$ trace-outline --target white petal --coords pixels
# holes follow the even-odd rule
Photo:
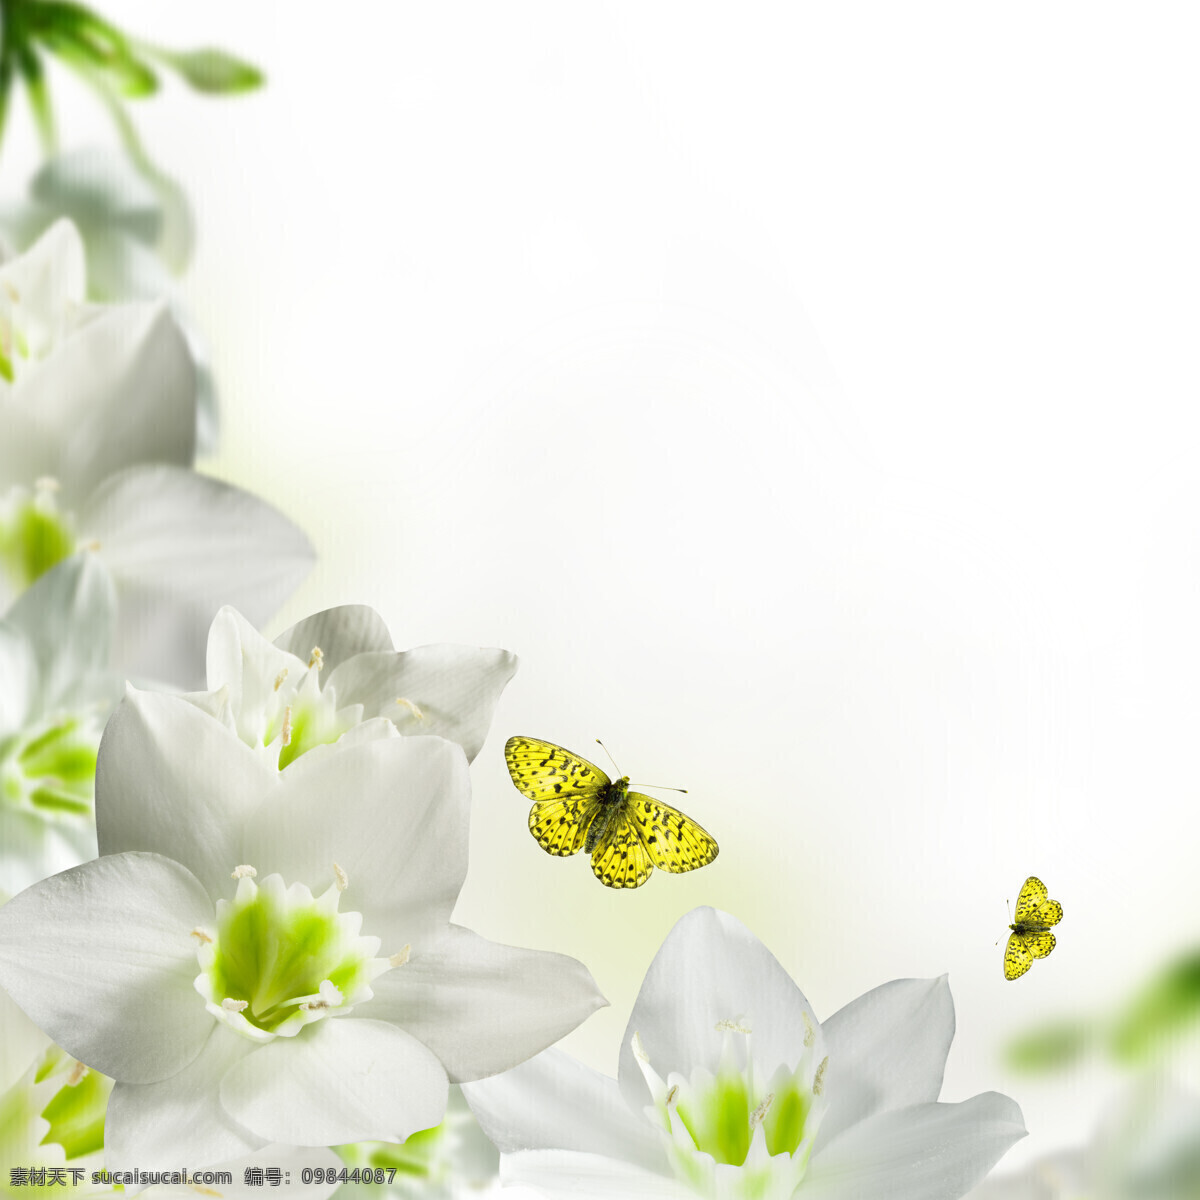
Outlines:
[[[594,1200],[695,1200],[696,1193],[674,1179],[648,1171],[632,1164],[595,1154],[558,1150],[531,1150],[504,1156],[501,1161],[501,1178],[504,1183],[530,1187],[557,1198],[566,1195]]]
[[[333,882],[332,863],[337,862],[350,881],[341,909],[364,914],[363,933],[384,938],[383,954],[396,953],[408,942],[415,946],[445,928],[465,876],[468,848],[469,772],[461,749],[441,739],[391,737],[360,744],[319,746],[305,753],[278,775],[280,785],[246,822],[242,860],[253,864],[261,876],[278,871],[286,881],[303,881],[316,891]]]
[[[240,736],[247,741],[259,741],[265,731],[269,708],[272,714],[278,706],[275,686],[281,675],[291,675],[293,684],[298,683],[307,670],[307,661],[280,650],[263,636],[234,608],[225,605],[216,616],[209,631],[206,660],[207,683],[210,690],[228,689],[230,711],[237,716]]]
[[[189,466],[194,458],[195,424],[195,372],[185,340],[165,305],[136,303],[109,307],[60,345],[23,387],[20,398],[60,433],[63,449],[59,476],[66,496],[79,501],[112,473],[140,463],[166,462]]]
[[[96,557],[87,551],[74,555],[40,577],[18,599],[4,619],[25,631],[35,649],[41,668],[41,701],[43,708],[53,709],[63,705],[79,709],[94,689],[96,678],[107,672],[116,601],[112,579]],[[7,679],[7,672],[0,670],[0,678]]]
[[[150,1200],[164,1200],[175,1195],[191,1200],[210,1195],[222,1200],[263,1200],[264,1193],[279,1200],[285,1196],[297,1200],[324,1200],[343,1185],[336,1182],[303,1183],[302,1171],[307,1168],[320,1171],[322,1181],[326,1171],[339,1172],[346,1164],[331,1150],[324,1147],[299,1147],[270,1144],[249,1154],[216,1164],[216,1168],[228,1171],[234,1179],[230,1184],[178,1185],[156,1185],[145,1190],[142,1195]],[[283,1180],[278,1184],[268,1183],[246,1184],[245,1173],[250,1168],[279,1169]]]
[[[207,630],[215,613],[224,604],[234,605],[253,626],[264,624],[310,570],[314,554],[306,537],[281,513],[249,493],[181,468],[165,466],[131,468],[111,477],[93,494],[81,519],[86,536],[99,540],[101,555],[116,579],[121,602],[116,655],[129,673],[179,681],[186,686],[199,679],[204,662]]]
[[[991,1177],[969,1193],[968,1200],[1065,1200],[1077,1196],[1085,1196],[1094,1190],[1095,1181],[1089,1184],[1088,1165],[1085,1154],[1078,1152],[1064,1152],[1037,1161],[1023,1171]]]
[[[393,645],[387,626],[375,610],[364,605],[345,605],[329,609],[305,618],[288,629],[275,640],[275,646],[307,661],[314,646],[322,650],[326,671],[331,671],[353,656],[374,651],[393,651]]]
[[[667,1170],[662,1138],[643,1115],[632,1112],[621,1095],[616,1081],[583,1064],[561,1050],[551,1048],[506,1072],[463,1086],[463,1094],[488,1138],[504,1154],[533,1149],[558,1149],[594,1153],[627,1161],[651,1170]]]
[[[46,1037],[6,993],[0,990],[0,1096],[4,1093],[26,1073],[33,1064],[35,1059],[51,1046],[50,1038]]]
[[[105,1162],[113,1170],[164,1170],[185,1164],[190,1168],[208,1167],[259,1149],[268,1141],[239,1126],[220,1104],[220,1082],[233,1066],[260,1048],[217,1023],[199,1055],[185,1069],[159,1082],[144,1084],[116,1083],[110,1098],[105,1121]]]
[[[54,874],[96,857],[97,849],[94,828],[91,822],[72,814],[52,815],[21,811],[4,813],[0,827],[0,878],[4,889],[15,893]],[[0,901],[5,897],[0,890]]]
[[[223,725],[181,697],[129,689],[104,730],[97,767],[96,810],[99,847],[102,855],[131,850],[151,851],[178,859],[200,880],[213,900],[232,895],[230,873],[245,861],[240,830],[247,817],[279,783],[278,772],[234,736]]]
[[[362,703],[367,715],[392,718],[403,734],[434,734],[462,744],[470,762],[483,746],[499,696],[517,669],[517,658],[506,650],[447,645],[424,646],[406,652],[361,654],[341,664],[329,677],[327,685],[336,689],[339,704]],[[419,715],[407,706],[415,705]]]
[[[736,1021],[750,1029],[753,1058],[769,1076],[780,1063],[793,1068],[805,1054],[805,1038],[811,1028],[815,1039],[812,1052],[818,1063],[823,1056],[821,1030],[806,999],[778,961],[743,924],[727,914],[704,906],[687,914],[672,928],[646,974],[620,1049],[619,1078],[622,1094],[635,1112],[651,1101],[630,1045],[637,1032],[656,1072],[664,1079],[673,1070],[687,1077],[699,1065],[715,1072],[726,1035],[716,1029],[719,1022]]]
[[[906,979],[893,981],[876,988],[850,1003],[822,1024],[830,1062],[824,1081],[829,1106],[821,1125],[816,1145],[817,1152],[845,1129],[876,1112],[936,1101],[941,1088],[945,1064],[955,1030],[954,1006],[945,975],[935,980]]]
[[[59,220],[47,229],[27,251],[0,267],[0,278],[18,297],[17,304],[27,325],[32,319],[32,328],[26,329],[34,356],[39,357],[49,351],[65,333],[69,313],[84,300],[85,276],[83,241],[71,221]]]
[[[458,926],[450,926],[437,942],[424,946],[414,943],[409,961],[374,981],[375,998],[363,1012],[397,1022],[434,1051],[455,1082],[479,1079],[517,1065],[560,1039],[606,1003],[586,967],[565,955],[499,945]]]
[[[277,1038],[228,1071],[221,1088],[222,1104],[237,1120],[269,1140],[299,1145],[329,1145],[365,1140],[402,1141],[416,1131],[440,1124],[446,1109],[448,1086],[446,1075],[434,1055],[417,1040],[388,1022],[356,1019],[328,1019],[309,1026],[295,1038]]]
[[[213,921],[213,905],[197,880],[179,864],[157,855],[134,853],[99,858],[34,885],[0,908],[0,984],[45,1032],[77,1059],[121,1081],[145,1083],[165,1079],[188,1065],[205,1043],[213,1023],[193,985],[198,969],[191,929]]]
[[[8,622],[0,622],[0,739],[18,730],[26,723],[40,691],[40,677],[34,649],[26,633]]]
[[[1026,1133],[1020,1110],[1010,1098],[996,1093],[985,1093],[958,1104],[925,1104],[878,1113],[854,1126],[814,1156],[797,1200],[875,1200],[884,1195],[890,1200],[958,1200],[985,1177],[1002,1155]]]

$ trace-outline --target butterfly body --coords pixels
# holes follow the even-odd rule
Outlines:
[[[1004,957],[1004,973],[1007,980],[1019,978],[1029,970],[1034,959],[1047,957],[1056,946],[1056,938],[1050,929],[1063,918],[1062,904],[1048,898],[1048,890],[1041,880],[1031,876],[1026,880],[1019,893]]]
[[[602,841],[626,819],[627,798],[629,791],[629,777],[626,776],[602,786],[596,797],[598,807],[587,826],[584,848],[585,852],[591,854]]]
[[[592,855],[592,870],[602,884],[615,888],[635,888],[646,881],[655,866],[673,873],[685,872],[710,863],[718,854],[717,842],[700,827],[675,808],[631,790],[627,775],[612,781],[600,768],[559,746],[533,738],[512,737],[505,746],[506,762],[514,785],[534,803],[529,814],[529,829],[545,852],[567,857],[583,850]]]

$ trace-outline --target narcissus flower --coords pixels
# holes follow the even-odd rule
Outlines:
[[[225,607],[213,622],[208,643],[208,692],[189,694],[188,699],[216,717],[246,743],[283,768],[315,746],[333,742],[353,729],[357,738],[392,734],[442,736],[461,745],[471,761],[483,745],[498,698],[516,670],[517,658],[506,650],[441,644],[396,653],[384,621],[368,606],[341,606],[308,617],[270,643],[234,609]]]
[[[152,304],[90,305],[85,302],[83,249],[74,226],[59,221],[26,254],[0,265],[0,523],[0,611],[44,573],[79,549],[91,548],[114,578],[118,599],[115,657],[126,673],[193,686],[203,661],[205,631],[219,605],[231,601],[257,622],[268,618],[311,567],[312,551],[304,535],[282,515],[250,494],[189,470],[195,453],[195,371],[186,343],[165,306]]]
[[[36,884],[0,909],[0,982],[37,1024],[78,1059],[116,1079],[107,1114],[106,1155],[111,1165],[212,1164],[277,1143],[314,1146],[370,1140],[397,1141],[442,1121],[449,1085],[508,1069],[556,1041],[604,1002],[585,967],[565,956],[497,945],[449,922],[467,861],[469,778],[464,751],[444,738],[387,735],[314,747],[282,771],[183,697],[131,691],[109,720],[99,752],[96,809],[101,858]]]
[[[104,722],[121,693],[121,683],[109,669],[109,651],[115,604],[111,579],[90,554],[83,552],[63,562],[28,589],[0,622],[0,891],[13,893],[46,876],[96,856],[93,804],[96,757]]]
[[[68,1189],[73,1197],[111,1196],[119,1192],[114,1183],[103,1183],[105,1112],[113,1081],[69,1056],[36,1029],[9,998],[0,991],[0,1164],[0,1195],[44,1200]],[[245,1185],[247,1167],[279,1169],[281,1176],[291,1175],[290,1187],[281,1180],[272,1192],[323,1200],[337,1188],[338,1159],[327,1151],[272,1145],[253,1156],[219,1165],[232,1179],[232,1183],[208,1188],[171,1183],[152,1185],[144,1194],[149,1197],[206,1194],[222,1197],[262,1194],[262,1185],[253,1190]],[[320,1169],[315,1181],[303,1185],[301,1171]],[[126,1195],[143,1190],[137,1186],[124,1186]],[[174,1164],[172,1174],[185,1164]]]
[[[590,1070],[560,1051],[550,1050],[509,1073],[463,1088],[482,1126],[502,1152],[501,1179],[557,1196],[782,1200],[853,1200],[886,1196],[890,1200],[959,1200],[1025,1132],[1019,1110],[1011,1099],[992,1092],[955,1105],[936,1102],[954,1029],[953,1007],[945,980],[897,980],[866,994],[821,1024],[795,984],[769,952],[734,917],[703,907],[682,918],[661,947],[644,981],[621,1048],[619,1083]]]

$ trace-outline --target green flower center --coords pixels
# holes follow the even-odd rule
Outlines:
[[[55,1181],[53,1171],[73,1166],[87,1168],[100,1165],[97,1158],[103,1147],[105,1112],[114,1081],[77,1063],[57,1046],[50,1046],[6,1092],[0,1093],[0,1161],[6,1163],[0,1193],[30,1198],[47,1197],[70,1186],[69,1172]],[[10,1167],[24,1169],[25,1177],[12,1178]]]
[[[239,867],[233,874],[239,880],[235,899],[217,901],[215,931],[195,929],[201,972],[194,983],[212,1013],[244,1037],[265,1042],[277,1036],[294,1036],[310,1022],[349,1012],[355,1004],[371,998],[370,982],[399,961],[375,957],[380,945],[379,938],[360,936],[361,914],[338,911],[345,877],[335,868],[339,881],[316,899],[302,883],[286,887],[279,875],[271,875],[257,885],[250,867]]]
[[[766,1079],[757,1078],[748,1029],[735,1021],[723,1021],[717,1026],[725,1035],[717,1073],[698,1066],[686,1077],[672,1072],[665,1083],[655,1072],[639,1038],[635,1037],[634,1052],[655,1102],[648,1112],[670,1137],[668,1155],[677,1176],[701,1195],[737,1196],[746,1200],[782,1200],[791,1196],[804,1177],[825,1104],[822,1097],[825,1062],[815,1063],[815,1031],[809,1029],[803,1056],[795,1066],[781,1065]],[[738,1168],[737,1174],[720,1182],[715,1172],[718,1166]]]
[[[12,807],[36,811],[44,815],[62,813],[86,816],[92,812],[97,754],[102,729],[99,720],[91,713],[67,713],[58,715],[0,742],[0,801]]]
[[[307,751],[319,745],[332,744],[357,723],[361,715],[361,708],[338,712],[334,691],[321,689],[319,676],[323,666],[323,655],[319,647],[314,647],[306,670],[298,677],[289,678],[286,670],[276,679],[273,700],[269,705],[259,735],[264,746],[279,742],[278,768],[282,770]]]
[[[42,575],[74,552],[76,540],[68,514],[59,510],[56,497],[57,485],[52,479],[39,480],[32,494],[26,488],[13,488],[0,502],[0,566],[17,592],[25,589]]]

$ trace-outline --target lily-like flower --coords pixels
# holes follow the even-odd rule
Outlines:
[[[498,698],[516,670],[517,658],[506,650],[439,644],[396,653],[386,625],[372,608],[348,604],[303,619],[271,643],[231,606],[221,610],[210,629],[207,662],[209,692],[191,694],[187,698],[222,721],[233,733],[282,769],[315,746],[334,742],[353,729],[357,739],[391,735],[394,728],[406,735],[437,735],[460,744],[471,762],[483,745]]]
[[[0,983],[37,1024],[78,1059],[116,1079],[107,1115],[106,1153],[110,1165],[211,1164],[254,1151],[271,1142],[318,1147],[366,1140],[397,1141],[443,1120],[449,1081],[462,1082],[507,1069],[556,1041],[604,1002],[586,968],[566,956],[497,945],[449,922],[468,861],[469,770],[462,748],[440,737],[377,736],[315,747],[282,771],[182,697],[131,690],[107,724],[98,759],[96,809],[101,858],[36,884],[0,908]]]
[[[80,233],[85,249],[88,299],[100,303],[166,299],[187,342],[196,371],[197,452],[205,454],[215,450],[218,420],[216,395],[206,346],[180,295],[162,247],[165,229],[191,225],[189,216],[167,211],[167,200],[182,201],[182,193],[170,194],[152,186],[118,151],[96,147],[64,152],[47,160],[29,182],[26,198],[0,205],[0,231],[18,252],[29,249],[58,219],[69,219]]]
[[[484,1129],[502,1152],[501,1179],[555,1196],[679,1198],[782,1200],[959,1200],[1025,1132],[1016,1103],[990,1092],[955,1105],[936,1102],[955,1023],[946,980],[896,980],[862,996],[822,1024],[777,960],[732,916],[702,907],[679,920],[648,970],[621,1047],[618,1083],[552,1049],[503,1076],[466,1086],[463,1092]]]
[[[104,722],[121,695],[121,684],[108,665],[115,602],[111,580],[92,555],[82,551],[41,577],[16,603],[0,624],[0,891],[13,893],[48,875],[95,856],[97,851],[93,814],[93,798],[96,758]]]
[[[396,1173],[388,1189],[389,1200],[460,1200],[465,1197],[481,1200],[485,1190],[498,1190],[499,1155],[484,1134],[467,1105],[459,1087],[451,1087],[445,1120],[438,1126],[415,1134],[401,1145],[377,1142],[365,1142],[336,1148],[339,1155],[349,1167],[394,1168]],[[374,1185],[348,1183],[340,1200],[368,1200],[379,1192]]]
[[[106,1107],[114,1081],[73,1059],[41,1033],[6,995],[0,991],[0,1161],[3,1165],[0,1194],[23,1197],[49,1195],[57,1188],[69,1188],[73,1197],[112,1196],[118,1187],[93,1179],[104,1170],[103,1150]],[[337,1189],[338,1159],[330,1152],[275,1145],[242,1160],[219,1164],[234,1181],[206,1191],[218,1197],[262,1195],[262,1187],[246,1186],[246,1167],[274,1168],[291,1177],[290,1186],[281,1182],[272,1192],[323,1200]],[[149,1187],[146,1196],[197,1195],[191,1186],[169,1183]],[[316,1182],[302,1184],[302,1169],[321,1170]],[[141,1187],[124,1187],[126,1193],[142,1191]]]
[[[202,670],[205,630],[221,603],[234,602],[255,621],[265,621],[309,570],[313,555],[307,540],[285,517],[253,496],[190,470],[195,448],[195,373],[185,341],[165,307],[141,303],[99,307],[85,303],[83,247],[74,226],[60,221],[25,254],[0,266],[0,516],[0,611],[36,579],[78,549],[91,547],[117,583],[118,605],[115,659],[127,673],[192,686]]]
[[[1047,1156],[1019,1172],[989,1179],[971,1193],[968,1200],[1192,1200],[1200,1194],[1200,1097],[1153,1074],[1132,1087],[1106,1114],[1090,1143],[1083,1148]]]

